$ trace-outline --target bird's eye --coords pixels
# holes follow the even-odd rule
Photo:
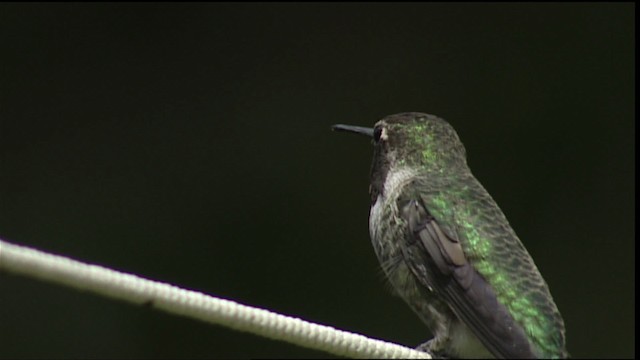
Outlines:
[[[382,134],[382,128],[380,127],[376,127],[375,129],[374,127],[373,138],[376,143],[379,142]]]

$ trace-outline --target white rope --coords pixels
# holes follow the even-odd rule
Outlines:
[[[328,352],[340,356],[356,358],[429,358],[429,354],[387,342],[371,339],[361,335],[335,329],[331,327],[312,323],[296,318],[278,314],[270,311],[251,307],[231,301],[213,297],[197,292],[123,273],[99,266],[83,263],[66,257],[50,254],[26,247],[11,244],[0,239],[0,269],[96,293],[102,295],[139,304],[151,304],[155,308],[169,312],[270,338],[289,342],[304,347]]]

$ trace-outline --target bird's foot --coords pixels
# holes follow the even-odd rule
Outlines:
[[[448,359],[450,358],[442,349],[441,343],[434,338],[417,346],[415,350],[428,353],[433,359]]]

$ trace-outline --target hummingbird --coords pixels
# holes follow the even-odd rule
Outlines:
[[[340,124],[331,126],[333,130],[355,133],[371,138],[374,150],[370,176],[370,199],[369,230],[373,248],[385,275],[395,291],[429,328],[434,338],[416,347],[436,357],[449,358],[567,358],[564,322],[545,282],[534,262],[494,200],[472,173],[467,164],[466,151],[454,128],[442,118],[424,113],[410,112],[387,116],[370,128]]]

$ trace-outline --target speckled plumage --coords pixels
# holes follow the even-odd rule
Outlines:
[[[421,348],[436,354],[450,357],[547,358],[566,358],[563,320],[538,269],[497,205],[467,167],[465,149],[453,128],[441,118],[421,113],[402,113],[379,120],[372,131],[338,125],[336,129],[366,134],[375,138],[370,190],[372,203],[369,226],[373,246],[386,275],[396,291],[427,325],[435,337]]]

